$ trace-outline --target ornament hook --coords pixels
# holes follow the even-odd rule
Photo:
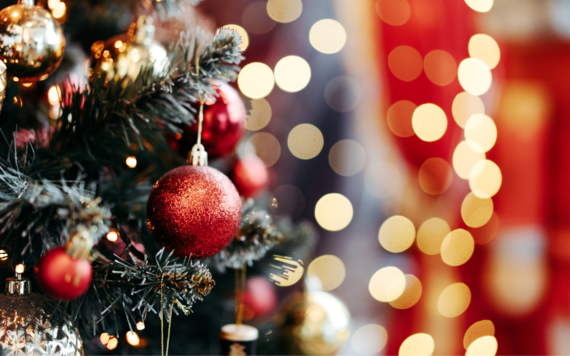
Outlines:
[[[198,125],[197,144],[193,146],[193,147],[189,155],[187,163],[196,166],[198,165],[203,166],[208,166],[208,158],[207,153],[204,147],[201,143],[201,138],[203,122],[203,115],[204,99],[201,91],[199,88],[199,76],[200,72],[199,61],[199,57],[196,57],[196,68],[198,91],[200,105],[198,117]]]

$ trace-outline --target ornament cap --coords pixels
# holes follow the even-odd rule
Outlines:
[[[235,341],[239,341],[244,342],[257,340],[259,335],[258,329],[252,326],[242,324],[240,325],[233,324],[229,324],[222,327],[220,334],[220,338],[224,340]]]
[[[18,4],[20,4],[26,6],[35,6],[35,0],[18,0]]]
[[[5,293],[12,295],[26,295],[31,293],[31,281],[27,278],[6,278],[6,286]]]
[[[66,246],[66,251],[72,258],[77,259],[87,259],[90,255],[91,249],[93,244],[91,236],[88,230],[84,227],[80,227],[76,232],[70,239]]]
[[[198,165],[203,166],[207,166],[208,164],[208,156],[206,151],[203,145],[199,143],[195,145],[194,145],[189,155],[187,163],[196,166]]]

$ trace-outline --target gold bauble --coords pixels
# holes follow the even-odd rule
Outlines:
[[[167,61],[167,53],[163,46],[154,40],[154,36],[155,28],[152,24],[152,17],[141,16],[136,24],[132,24],[128,32],[124,34],[116,36],[105,42],[96,42],[92,47],[92,54],[89,66],[89,78],[103,78],[107,81],[114,79],[122,79],[126,77],[134,79],[139,75],[141,68],[151,66],[153,67],[153,74],[157,75],[166,67]]]
[[[65,43],[65,39],[62,29],[49,12],[35,5],[33,0],[19,0],[19,4],[10,6],[0,11],[0,59],[6,64],[8,77],[13,80],[25,83],[31,83],[44,80],[57,69],[63,58]]]
[[[280,352],[291,355],[332,355],[338,352],[350,335],[350,315],[344,303],[331,294],[323,291],[312,291],[305,293],[297,293],[290,296],[285,302],[276,318],[278,343]]]

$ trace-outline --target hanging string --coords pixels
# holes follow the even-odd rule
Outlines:
[[[169,350],[170,337],[171,331],[172,319],[173,307],[174,303],[172,303],[170,307],[169,316],[169,321],[168,334],[167,338],[166,351],[165,356],[168,356]]]
[[[207,153],[201,143],[201,139],[203,124],[203,113],[205,101],[202,92],[200,88],[200,74],[199,57],[196,57],[196,84],[197,86],[200,105],[198,116],[198,126],[197,143],[192,149],[189,153],[188,158],[188,164],[206,166],[208,165]]]
[[[161,325],[161,356],[164,356],[164,315],[163,311],[164,299],[163,287],[164,285],[163,281],[164,277],[164,273],[163,272],[161,279],[161,309],[160,313]]]
[[[236,287],[236,325],[238,326],[242,325],[244,308],[243,302],[246,289],[246,265],[245,262],[241,270],[241,279],[240,276],[240,272],[237,268],[235,271]]]

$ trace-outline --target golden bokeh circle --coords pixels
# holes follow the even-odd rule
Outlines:
[[[386,219],[380,228],[378,236],[379,241],[383,248],[388,251],[394,253],[399,253],[408,249],[413,243],[415,239],[416,231],[413,223],[407,218],[403,216],[397,215]]]
[[[461,128],[465,128],[465,126],[470,117],[475,114],[485,114],[485,109],[484,104],[480,97],[470,94],[466,92],[460,92],[454,99],[452,106],[452,113],[454,118],[456,122]]]
[[[451,185],[453,176],[451,166],[443,159],[438,157],[434,157],[426,160],[420,168],[418,176],[420,186],[425,193],[432,195],[439,195],[448,190]]]
[[[393,49],[388,56],[388,65],[390,70],[394,76],[403,81],[409,82],[417,78],[422,73],[423,67],[423,61],[419,52],[412,47],[403,45],[404,46],[399,46]]]
[[[324,139],[320,130],[316,127],[310,124],[299,124],[290,133],[288,137],[288,145],[289,149],[294,156],[300,159],[307,160],[316,157],[322,150],[324,143]]]
[[[281,154],[281,148],[279,142],[276,137],[269,133],[261,132],[253,135],[249,138],[248,142],[255,148],[257,156],[262,160],[266,167],[273,166],[278,160]]]
[[[470,173],[469,181],[470,189],[477,197],[485,199],[491,198],[493,196],[498,192],[502,184],[502,174],[499,167],[493,162],[489,160],[481,161],[476,163]]]
[[[484,62],[475,58],[467,58],[460,63],[458,70],[458,78],[460,84],[465,91],[473,95],[483,95],[490,89],[492,82],[492,75],[490,70]]]
[[[229,24],[224,26],[221,28],[225,28],[230,29],[236,32],[237,32],[240,37],[241,41],[241,43],[239,47],[241,51],[245,51],[248,48],[249,44],[249,37],[247,31],[242,27],[238,25],[234,24]]]
[[[466,4],[472,9],[478,12],[487,12],[492,8],[494,1],[495,0],[465,0]]]
[[[495,356],[497,352],[498,348],[498,344],[497,339],[493,336],[484,336],[472,342],[470,346],[468,347],[465,356]]]
[[[435,343],[433,337],[428,334],[422,333],[418,333],[408,337],[400,346],[398,356],[430,356],[434,353]]]
[[[347,198],[340,194],[336,193],[331,193],[320,198],[315,207],[315,218],[318,224],[324,229],[330,231],[339,231],[347,227],[351,222],[353,215],[353,208],[351,202]]]
[[[279,88],[286,92],[294,93],[302,90],[309,84],[311,77],[311,70],[310,66],[306,60],[298,56],[290,55],[279,60],[275,67],[274,73],[275,77],[275,81]]]
[[[327,54],[331,54],[339,52],[345,45],[347,38],[346,32],[343,26],[337,21],[330,19],[324,19],[315,23],[311,28],[309,35],[309,40],[312,46],[319,52]]]
[[[409,137],[415,135],[414,130],[412,124],[412,117],[417,105],[410,101],[405,100],[401,100],[391,105],[387,112],[387,122],[388,126],[393,133],[397,136],[402,137]]]
[[[403,272],[396,267],[390,266],[381,269],[374,274],[371,279],[369,285],[369,291],[374,299],[383,302],[390,302],[399,298],[405,290],[406,284],[406,278]]]
[[[301,15],[303,9],[302,0],[267,0],[267,12],[269,16],[275,21],[282,23],[287,23],[291,22],[295,20]]]
[[[463,344],[465,349],[469,349],[468,348],[472,343],[472,342],[484,336],[495,336],[495,328],[493,323],[489,320],[481,320],[471,325],[466,332],[464,336]]]
[[[376,11],[378,16],[386,23],[393,26],[400,26],[405,24],[409,19],[411,15],[411,8],[409,2],[406,0],[377,0],[375,6]]]
[[[417,107],[414,112],[412,118],[412,124],[415,134],[422,140],[428,142],[433,142],[439,140],[445,133],[448,125],[445,113],[439,106],[431,103],[423,104]]]
[[[407,309],[412,307],[418,302],[421,297],[422,293],[422,285],[419,279],[413,275],[409,274],[406,274],[406,284],[405,289],[401,296],[395,300],[388,303],[392,306],[397,309]]]
[[[238,85],[241,92],[247,97],[254,99],[260,99],[265,97],[271,93],[275,84],[273,72],[270,67],[263,63],[257,62],[248,64],[242,68],[238,76]]]
[[[448,224],[445,220],[438,218],[432,218],[425,221],[419,228],[417,236],[417,244],[419,249],[423,252],[429,255],[435,255],[440,253],[442,243],[444,239],[451,231],[451,230]]]
[[[451,84],[456,77],[457,73],[457,64],[454,58],[449,52],[442,50],[433,50],[426,55],[424,59],[424,70],[429,80],[433,83],[439,86],[445,86]]]
[[[366,161],[366,155],[364,149],[358,142],[351,140],[341,140],[332,147],[329,153],[329,163],[332,169],[338,174],[344,176],[353,176],[362,170]]]
[[[438,299],[438,310],[441,315],[450,318],[456,317],[464,313],[469,306],[471,299],[471,293],[467,285],[463,283],[456,283],[448,286],[442,291]]]
[[[341,259],[333,255],[323,255],[312,261],[307,270],[307,276],[312,286],[318,282],[322,291],[330,291],[335,289],[342,284],[346,275],[346,269],[344,264]]]
[[[272,117],[272,111],[271,106],[267,100],[263,99],[258,99],[256,100],[251,100],[251,105],[252,107],[247,116],[245,124],[245,129],[252,131],[257,131],[262,129],[266,127],[269,123]]]
[[[455,171],[459,177],[466,180],[470,178],[470,175],[473,168],[477,163],[485,161],[486,157],[485,153],[480,153],[473,151],[466,141],[461,141],[458,145],[454,151],[453,158],[453,166]]]
[[[495,144],[497,139],[497,129],[493,120],[488,116],[484,114],[475,114],[470,117],[465,126],[465,134],[466,142],[473,151],[480,153],[488,152]]]
[[[467,262],[471,257],[473,255],[475,244],[473,237],[469,232],[463,229],[457,229],[452,231],[446,236],[442,242],[440,251],[443,262],[450,266],[460,266]]]
[[[470,192],[463,201],[461,208],[461,213],[463,220],[467,226],[474,228],[478,228],[483,226],[488,223],[491,218],[493,214],[493,200],[489,198],[487,199],[482,199]]]
[[[354,333],[351,339],[351,346],[359,355],[374,355],[383,350],[387,342],[388,335],[386,329],[380,325],[370,324],[361,327]]]
[[[483,61],[490,69],[494,69],[498,64],[500,60],[500,49],[497,43],[491,36],[484,34],[477,34],[472,36],[469,42],[468,47],[470,57],[479,59]]]

